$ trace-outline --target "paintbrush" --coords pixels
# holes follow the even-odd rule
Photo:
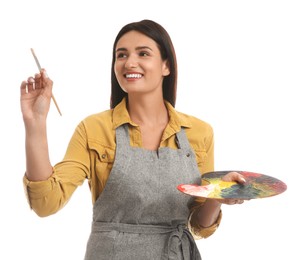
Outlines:
[[[41,66],[35,53],[32,47],[31,50],[31,51],[34,58],[37,66],[39,70],[40,73],[41,71]],[[57,103],[55,98],[53,94],[52,95],[51,97],[60,115],[62,116],[62,114]]]

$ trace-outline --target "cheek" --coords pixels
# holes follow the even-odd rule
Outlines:
[[[116,62],[114,65],[114,72],[117,78],[118,78],[119,72],[119,67]]]
[[[124,92],[127,92],[126,89],[124,89],[122,85],[123,85],[122,79],[123,81],[124,77],[122,73],[122,66],[124,65],[120,65],[122,64],[116,62],[114,65],[114,72],[118,82],[121,88]]]
[[[123,70],[124,70],[125,62],[120,60],[116,60],[114,64],[114,71],[117,77],[119,75],[120,73],[120,76]]]

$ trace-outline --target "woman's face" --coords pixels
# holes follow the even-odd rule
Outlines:
[[[116,56],[114,69],[115,71],[116,77],[122,89],[129,94],[136,93],[142,94],[158,92],[162,94],[162,87],[163,77],[169,75],[170,72],[166,61],[163,61],[161,57],[160,51],[155,41],[141,33],[134,31],[130,31],[122,36],[117,43],[116,48]]]

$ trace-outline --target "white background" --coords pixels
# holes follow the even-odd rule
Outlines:
[[[91,215],[91,201],[87,182],[77,190],[66,207],[55,215],[45,218],[40,218],[30,211],[23,191],[22,180],[25,168],[24,131],[19,102],[19,88],[21,81],[38,72],[29,48],[34,48],[42,66],[46,68],[50,77],[54,80],[54,95],[64,116],[60,117],[53,103],[48,118],[48,131],[52,164],[61,161],[70,137],[79,121],[86,116],[109,108],[111,55],[113,41],[119,29],[127,23],[147,18],[157,21],[167,29],[175,45],[179,67],[177,110],[194,115],[210,123],[215,130],[215,170],[245,170],[263,173],[283,180],[288,186],[287,192],[275,197],[249,201],[242,205],[223,206],[223,217],[221,225],[214,235],[197,243],[204,260],[237,259],[303,259],[302,248],[302,212],[301,208],[302,164],[302,95],[299,91],[303,84],[303,9],[301,0],[272,0],[164,1],[100,1],[84,0],[63,1],[5,0],[0,3],[0,40],[1,134],[1,209],[0,232],[1,242],[0,259],[62,260],[69,259],[83,259],[87,239],[90,231]]]

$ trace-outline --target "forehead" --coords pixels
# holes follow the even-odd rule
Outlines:
[[[158,49],[157,43],[154,40],[147,36],[137,31],[132,31],[125,33],[118,41],[116,47],[116,49],[120,48],[124,48],[128,49],[135,48],[141,46],[145,46],[150,48],[153,50]]]

